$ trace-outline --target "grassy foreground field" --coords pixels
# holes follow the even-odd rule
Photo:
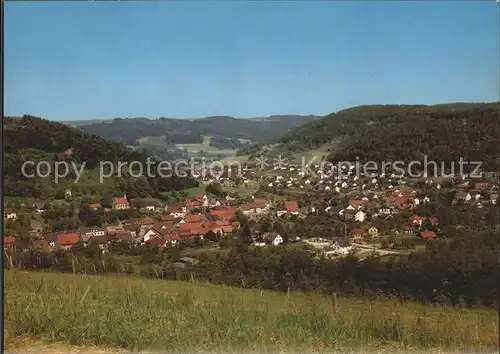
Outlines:
[[[498,314],[493,310],[480,309],[469,310],[446,307],[434,307],[411,303],[401,304],[396,302],[382,301],[369,302],[357,299],[338,298],[338,315],[333,314],[331,298],[313,294],[281,294],[203,284],[109,276],[96,277],[65,274],[5,271],[5,314],[6,350],[15,350],[21,338],[37,343],[44,341],[64,343],[86,347],[119,348],[181,352],[233,351],[237,350],[254,351],[304,352],[319,351],[325,352],[354,350],[358,352],[447,351],[498,352]]]

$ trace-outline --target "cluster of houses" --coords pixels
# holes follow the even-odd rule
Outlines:
[[[271,213],[279,217],[296,215],[302,217],[320,212],[328,213],[345,225],[349,225],[349,234],[346,226],[344,235],[328,245],[330,254],[345,255],[352,251],[352,242],[366,238],[375,238],[383,234],[372,221],[379,219],[390,219],[405,211],[411,215],[406,224],[391,231],[395,234],[414,234],[418,229],[423,240],[437,237],[435,231],[417,228],[426,221],[413,212],[420,204],[431,203],[439,189],[457,189],[453,203],[462,203],[479,209],[486,205],[496,205],[498,198],[498,185],[492,181],[460,178],[454,178],[444,186],[444,181],[430,178],[423,179],[423,188],[407,187],[409,181],[401,176],[381,174],[375,177],[357,174],[349,167],[341,174],[332,174],[314,165],[315,174],[309,177],[295,165],[275,169],[274,173],[260,176],[260,181],[264,186],[287,190],[298,189],[318,197],[310,198],[308,207],[300,209],[297,200],[288,200],[278,207],[266,199],[253,197],[248,201],[235,200],[229,196],[223,199],[200,195],[182,204],[165,206],[155,199],[141,201],[140,210],[155,216],[120,221],[119,225],[103,227],[87,227],[69,232],[47,235],[35,242],[43,249],[69,248],[81,241],[85,245],[96,244],[105,251],[107,243],[114,241],[135,245],[147,243],[165,247],[186,239],[202,239],[217,240],[223,236],[231,234],[241,226],[234,217],[238,211],[251,218],[257,218]],[[283,244],[283,238],[277,233],[265,233],[254,236],[254,244],[258,246]],[[132,207],[127,196],[112,198],[111,210],[127,210]],[[233,183],[234,179],[230,177],[204,177],[209,182]],[[245,169],[246,176],[242,183],[257,179],[257,173]],[[15,236],[5,236],[4,245],[9,246],[16,242]],[[13,211],[5,211],[4,219],[15,219],[17,214]],[[434,230],[439,230],[439,221],[434,217],[429,219]],[[319,202],[343,199],[348,201],[337,205]],[[103,208],[100,203],[89,203],[89,207],[95,210]],[[44,212],[44,206],[34,205],[36,212]],[[312,235],[304,235],[305,240]]]
[[[206,239],[214,241],[231,234],[240,227],[240,223],[235,218],[237,211],[249,217],[257,217],[269,214],[271,210],[271,203],[263,198],[252,198],[252,201],[239,204],[229,197],[223,200],[213,199],[204,194],[187,201],[183,204],[164,206],[144,204],[148,211],[158,214],[153,216],[123,220],[117,225],[102,227],[82,227],[75,231],[43,235],[35,241],[35,246],[47,251],[59,248],[68,249],[80,242],[86,245],[98,245],[104,252],[111,241],[125,243],[130,245],[149,244],[155,245],[161,248],[177,244],[180,240],[195,239]],[[256,245],[272,244],[277,245],[283,243],[281,236],[270,233],[262,235],[255,240]],[[297,201],[286,201],[282,210],[277,211],[278,215],[297,215],[299,210]],[[130,208],[130,204],[125,197],[113,199],[113,210],[125,210]],[[7,247],[15,242],[15,236],[7,236],[4,243]],[[103,208],[99,203],[91,203],[87,205],[93,209]]]

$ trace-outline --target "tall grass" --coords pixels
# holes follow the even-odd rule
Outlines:
[[[332,300],[328,297],[312,294],[282,294],[210,285],[145,279],[130,277],[103,276],[99,277],[49,273],[5,271],[5,328],[10,338],[26,335],[32,338],[82,345],[120,347],[135,350],[155,350],[182,352],[223,351],[243,350],[248,351],[373,351],[385,348],[390,351],[425,350],[458,351],[493,352],[498,350],[498,315],[494,310],[484,309],[469,310],[442,306],[432,307],[418,304],[338,298],[338,315],[332,311]],[[7,340],[6,348],[13,343]]]

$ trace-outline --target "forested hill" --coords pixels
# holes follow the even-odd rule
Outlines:
[[[85,162],[85,170],[90,173],[97,170],[101,161],[122,162],[140,161],[145,164],[147,156],[132,150],[120,143],[107,140],[101,137],[82,132],[67,125],[32,116],[24,116],[18,118],[4,117],[4,143],[5,159],[4,166],[5,186],[4,191],[6,195],[32,197],[52,197],[59,187],[50,181],[53,175],[46,178],[37,178],[25,177],[21,172],[21,167],[25,161],[47,161],[53,165],[55,161],[64,161],[73,162],[78,165]],[[198,183],[190,179],[170,178],[161,179],[155,178],[141,180],[140,184],[144,187],[140,194],[155,195],[159,192],[193,186]],[[129,189],[134,195],[134,180],[124,176],[124,178],[116,183],[117,189],[111,194],[119,194],[126,190],[128,195]],[[70,174],[68,178],[75,177]],[[91,182],[98,184],[95,180]]]
[[[89,168],[93,168],[98,166],[100,161],[145,161],[147,156],[129,149],[121,143],[110,141],[95,135],[88,134],[67,126],[61,123],[55,122],[40,118],[27,115],[19,118],[6,117],[4,122],[5,132],[4,140],[5,152],[8,154],[14,154],[24,149],[36,149],[48,153],[58,154],[66,152],[71,153],[72,159],[79,162],[86,161]]]
[[[237,118],[226,116],[216,116],[199,119],[184,119],[162,118],[155,119],[139,118],[116,118],[112,120],[75,125],[76,128],[88,133],[98,135],[108,139],[118,141],[130,145],[136,145],[138,139],[145,137],[163,136],[170,137],[191,135],[196,136],[212,135],[223,136],[227,138],[240,138],[262,143],[268,143],[275,142],[292,129],[319,118],[314,116],[286,115],[278,115],[262,118]]]
[[[500,156],[500,103],[482,103],[478,104],[456,103],[431,106],[419,105],[379,105],[354,107],[331,114],[323,118],[300,127],[285,135],[280,141],[280,148],[295,152],[311,150],[332,142],[334,140],[341,141],[330,154],[329,159],[335,161],[355,161],[357,157],[362,161],[398,161],[422,160],[423,155],[427,155],[429,160],[449,162],[456,161],[461,157],[469,161],[485,161],[494,169],[493,162]]]

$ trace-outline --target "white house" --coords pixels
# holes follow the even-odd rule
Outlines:
[[[151,229],[145,233],[143,237],[144,242],[148,242],[150,240],[155,237],[162,237],[162,235],[160,233],[153,229]]]
[[[329,246],[333,249],[324,253],[327,256],[336,255],[340,255],[345,256],[352,252],[353,248],[347,240],[337,240]]]
[[[7,219],[15,220],[17,217],[17,213],[13,212],[5,212],[4,214],[4,218]]]
[[[366,217],[366,213],[365,213],[362,211],[358,211],[355,215],[355,221],[362,222],[364,221]]]
[[[379,208],[378,213],[379,214],[386,215],[390,215],[391,213],[391,209],[386,207],[382,207],[384,208]]]
[[[88,242],[91,237],[101,237],[105,235],[105,230],[99,227],[88,227],[86,228],[82,228],[79,233],[80,233],[80,237],[84,243]]]
[[[277,217],[281,217],[283,215],[287,214],[287,211],[285,210],[278,210],[277,213]]]
[[[258,239],[254,241],[253,244],[254,246],[263,247],[261,246],[266,246],[266,242],[262,239]]]
[[[182,211],[178,210],[177,211],[173,211],[169,213],[169,215],[174,217],[175,218],[180,218],[184,217],[184,216],[186,213]]]
[[[263,234],[262,234],[257,243],[260,243],[262,239],[263,240],[270,243],[274,246],[277,246],[284,243],[282,236],[274,232],[268,232]]]
[[[154,212],[156,209],[157,208],[153,205],[147,205],[142,208],[140,209],[142,210]]]
[[[272,240],[272,243],[275,247],[276,246],[283,243],[283,239],[279,234]]]
[[[72,193],[71,190],[67,189],[65,191],[65,199],[70,199],[72,197]]]

